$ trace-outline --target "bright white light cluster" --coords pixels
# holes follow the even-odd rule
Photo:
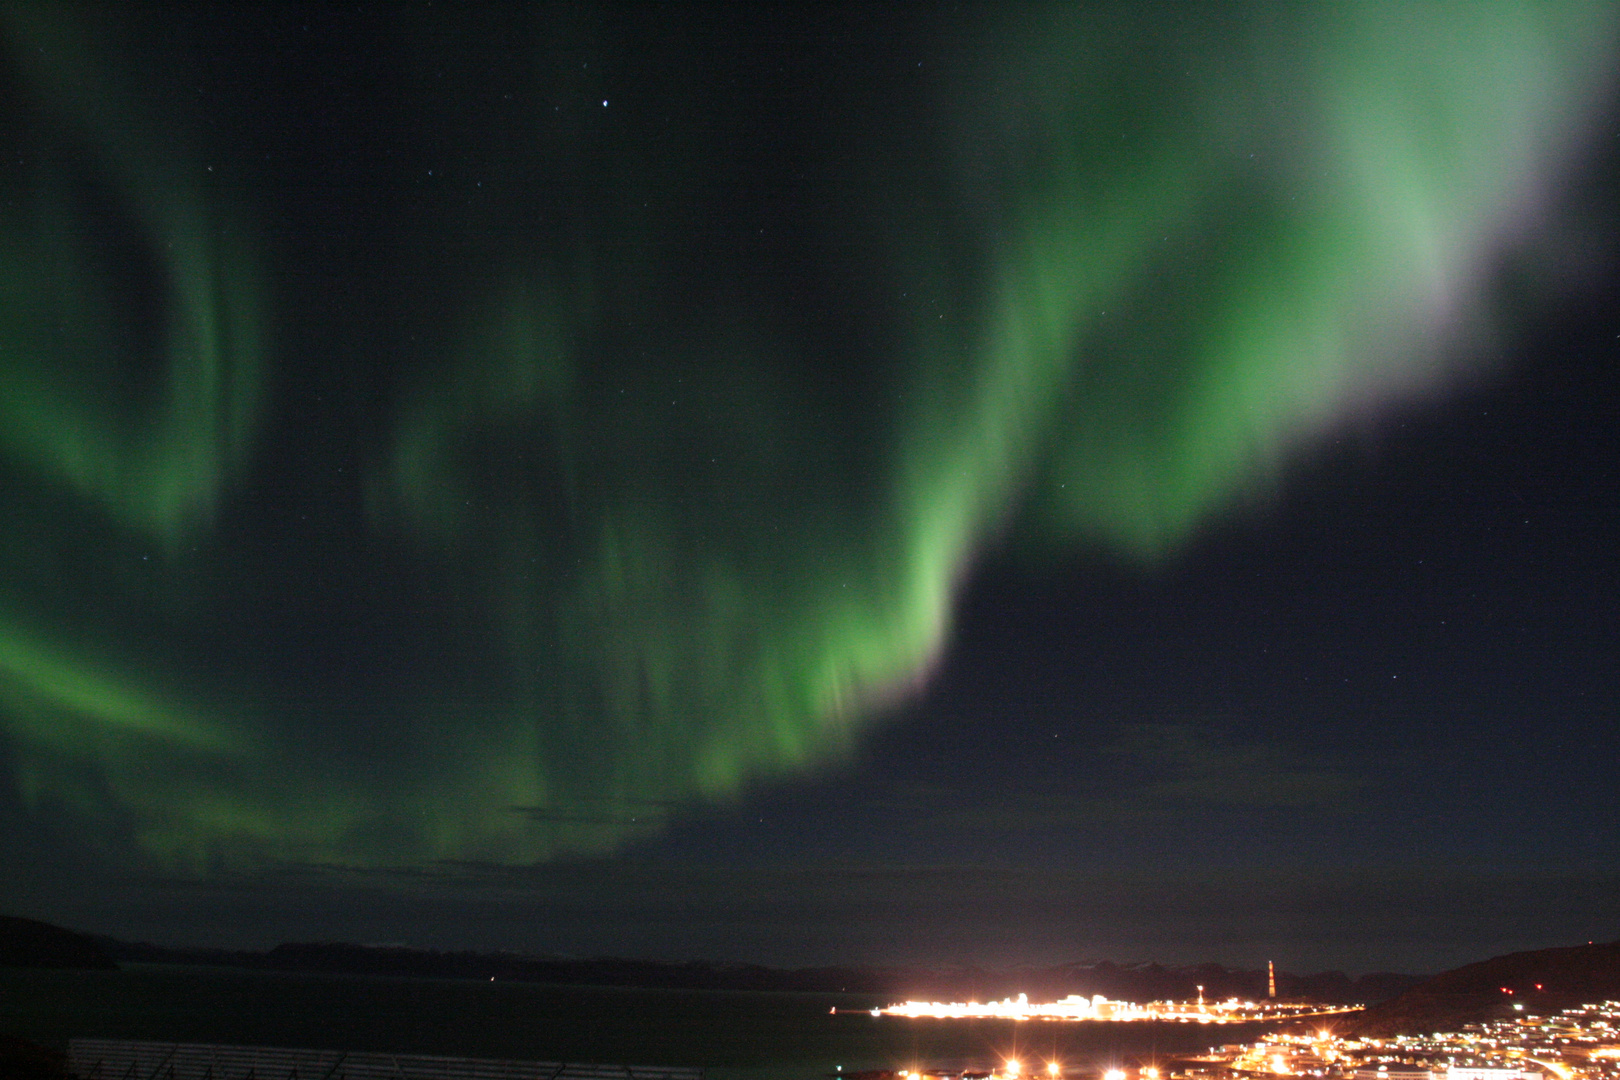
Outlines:
[[[1508,1018],[1466,1026],[1460,1031],[1359,1040],[1337,1038],[1328,1030],[1309,1035],[1277,1032],[1220,1060],[1203,1058],[1204,1063],[1224,1065],[1223,1073],[1254,1077],[1289,1076],[1327,1080],[1620,1080],[1620,1002],[1611,1001],[1539,1016],[1517,1009]]]
[[[1025,993],[1016,997],[982,1003],[908,1001],[870,1010],[873,1016],[952,1019],[1070,1020],[1134,1021],[1149,1020],[1208,1023],[1235,1023],[1326,1015],[1359,1010],[1361,1006],[1330,1007],[1289,1003],[1240,1001],[1235,998],[1222,1002],[1153,1002],[1142,1004],[1110,1000],[1099,994],[1090,998],[1072,994],[1051,1003],[1031,1003]]]

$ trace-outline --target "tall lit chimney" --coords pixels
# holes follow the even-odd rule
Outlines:
[[[1277,995],[1275,970],[1274,962],[1268,960],[1268,998],[1275,999]]]

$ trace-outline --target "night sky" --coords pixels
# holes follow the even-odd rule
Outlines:
[[[0,910],[137,940],[236,947],[325,940],[772,963],[1055,963],[1087,958],[1426,972],[1511,950],[1620,938],[1620,454],[1620,10],[1607,1],[1293,4],[851,5],[6,5],[0,12]]]

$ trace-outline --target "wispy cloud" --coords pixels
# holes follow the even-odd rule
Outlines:
[[[1131,800],[1177,807],[1200,804],[1217,806],[1262,808],[1332,807],[1365,784],[1364,778],[1315,760],[1291,746],[1279,742],[1227,740],[1212,736],[1191,723],[1145,723],[1128,725],[1102,752],[1131,762],[1138,771],[1151,771],[1156,778],[1136,788]]]
[[[1156,722],[1122,725],[1115,736],[1066,772],[1002,783],[988,781],[972,786],[941,779],[921,780],[870,796],[871,810],[896,826],[948,831],[946,835],[993,832],[998,834],[1152,824],[1179,818],[1237,812],[1272,813],[1283,811],[1348,812],[1355,809],[1351,799],[1369,779],[1333,762],[1320,760],[1290,743],[1260,739],[1235,739],[1190,722]]]

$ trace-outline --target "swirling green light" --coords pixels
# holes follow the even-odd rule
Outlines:
[[[0,226],[0,463],[16,512],[0,531],[10,563],[0,581],[0,723],[23,801],[178,865],[291,858],[361,865],[544,859],[652,835],[677,807],[836,756],[882,704],[920,682],[946,644],[954,595],[975,554],[1012,530],[1063,550],[1099,543],[1160,559],[1347,415],[1442,388],[1456,366],[1446,345],[1475,328],[1481,276],[1495,247],[1528,216],[1601,88],[1616,21],[1610,5],[1491,3],[1226,9],[1168,26],[1137,5],[1071,7],[973,26],[929,109],[938,138],[851,140],[824,234],[852,239],[798,258],[805,278],[856,280],[878,314],[874,345],[801,313],[757,281],[763,255],[693,253],[705,175],[732,167],[704,123],[665,143],[570,129],[566,166],[585,175],[568,238],[510,240],[446,196],[398,228],[419,243],[342,315],[277,308],[241,221],[300,210],[218,198],[166,140],[162,95],[127,95],[101,72],[115,48],[74,46],[51,23],[13,19],[16,83],[42,105],[17,120],[40,164],[5,176]],[[365,335],[350,324],[438,330],[412,363],[355,365],[353,412],[321,429],[268,397],[279,373],[320,385]],[[554,144],[503,149],[511,174],[565,172]],[[364,474],[354,508],[324,487],[344,468]],[[436,274],[428,316],[403,298]],[[277,479],[274,499],[241,485],[254,470]]]

